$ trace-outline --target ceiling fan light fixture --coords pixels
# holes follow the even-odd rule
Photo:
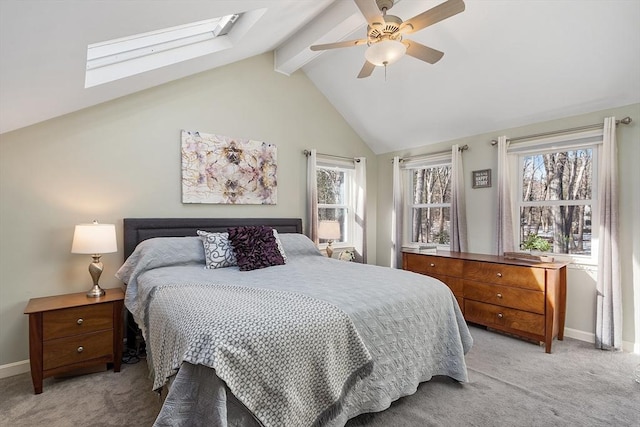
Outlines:
[[[377,66],[387,66],[399,60],[406,52],[407,48],[402,42],[395,40],[382,40],[369,46],[365,52],[365,57],[367,61]]]

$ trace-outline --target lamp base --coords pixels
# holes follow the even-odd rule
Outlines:
[[[101,274],[103,270],[103,265],[100,261],[101,254],[92,254],[93,262],[89,266],[89,271],[93,281],[93,286],[89,292],[86,293],[87,297],[93,298],[97,298],[105,295],[106,292],[99,286],[98,282]]]
[[[328,243],[327,248],[326,246],[326,251],[328,258],[332,258],[333,252],[332,241],[331,239]]]
[[[94,285],[90,291],[86,293],[86,296],[90,298],[98,298],[104,296],[106,293],[106,291],[96,284],[97,285]]]

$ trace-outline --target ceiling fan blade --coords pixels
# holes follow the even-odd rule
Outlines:
[[[313,51],[325,50],[337,48],[350,47],[365,44],[367,43],[367,40],[361,39],[356,40],[352,40],[333,43],[317,45],[310,46],[310,49]]]
[[[354,0],[357,6],[369,25],[369,26],[373,27],[377,25],[383,25],[385,21],[380,10],[379,9],[375,0]]]
[[[367,61],[366,61],[357,77],[358,78],[365,78],[370,76],[374,70],[375,69],[375,65]]]
[[[426,46],[416,42],[404,39],[402,43],[407,47],[406,54],[423,61],[433,64],[439,61],[443,57],[444,53],[440,51]]]
[[[412,33],[420,30],[457,14],[465,10],[465,4],[463,0],[448,0],[439,5],[407,20],[401,25],[399,32],[406,34]]]

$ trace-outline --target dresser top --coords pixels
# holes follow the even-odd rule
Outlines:
[[[439,250],[435,253],[430,253],[422,252],[418,249],[410,249],[406,248],[402,250],[402,252],[428,256],[436,256],[446,258],[495,263],[500,264],[535,267],[550,269],[559,269],[571,263],[570,262],[560,261],[556,261],[548,263],[535,260],[524,259],[486,254],[482,254],[463,252],[456,252]]]
[[[30,299],[25,309],[24,314],[29,314],[41,312],[89,305],[117,301],[124,299],[124,291],[120,288],[112,288],[110,289],[105,289],[106,293],[104,296],[95,298],[93,297],[87,297],[86,292],[75,293],[55,296],[36,298]]]

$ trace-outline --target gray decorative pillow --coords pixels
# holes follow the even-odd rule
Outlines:
[[[197,233],[200,237],[203,243],[206,263],[206,268],[212,269],[228,267],[237,265],[237,261],[230,241],[228,233],[224,232],[214,233],[198,230]]]
[[[276,229],[273,229],[273,233],[276,240],[277,246],[280,253],[285,263],[287,263],[287,257],[277,231]]]

